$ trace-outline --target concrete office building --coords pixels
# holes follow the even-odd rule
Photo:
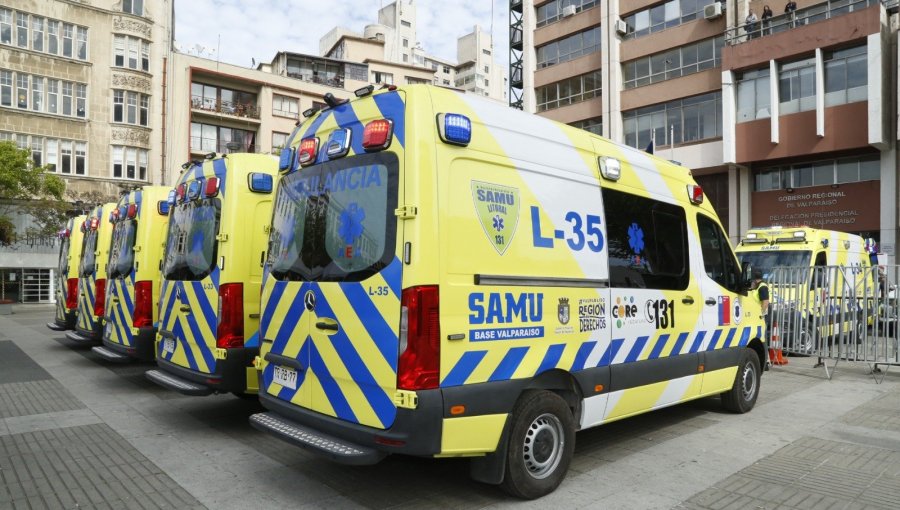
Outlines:
[[[77,193],[96,192],[105,197],[117,197],[121,186],[163,182],[162,128],[165,111],[164,73],[170,47],[173,12],[173,1],[111,0],[0,0],[0,139],[15,141],[20,147],[30,150],[36,163],[49,166],[66,181],[68,189]],[[57,264],[58,244],[55,238],[22,238],[14,245],[0,250],[0,270],[7,296],[22,301],[49,301],[53,298],[52,270]],[[27,217],[17,217],[21,233],[30,221]]]
[[[766,1],[736,1],[679,0],[602,3],[594,0],[510,0],[510,104],[642,149],[653,141],[656,154],[689,166],[719,213],[734,243],[751,226],[802,224],[851,232],[875,238],[893,263],[897,236],[897,103],[896,6],[872,0],[800,1],[796,12],[783,14],[784,5],[772,4],[776,16],[751,26],[745,22],[751,9],[759,18]]]

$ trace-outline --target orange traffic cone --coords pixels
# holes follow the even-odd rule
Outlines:
[[[774,365],[780,366],[788,364],[788,361],[783,356],[779,331],[777,325],[773,325],[772,329],[771,340],[770,359]],[[774,353],[774,360],[773,358]]]

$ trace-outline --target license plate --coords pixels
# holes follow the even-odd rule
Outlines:
[[[274,383],[278,384],[289,389],[296,390],[297,376],[297,372],[296,370],[280,366],[274,366]]]
[[[174,339],[169,338],[165,338],[163,341],[163,351],[166,352],[170,353],[174,353],[175,347],[175,343]]]

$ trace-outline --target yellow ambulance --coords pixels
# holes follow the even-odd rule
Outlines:
[[[93,347],[92,351],[109,362],[154,361],[160,285],[160,267],[168,221],[168,195],[171,188],[160,186],[146,186],[126,193],[121,197],[116,208],[110,212],[113,229],[108,269],[103,345]]]
[[[875,313],[874,298],[877,291],[873,266],[863,238],[850,233],[805,227],[772,227],[748,229],[735,251],[741,263],[748,263],[770,287],[771,309],[781,327],[779,334],[785,340],[786,350],[802,354],[814,353],[819,340],[853,332],[857,341],[862,338]]]
[[[60,245],[60,251],[55,284],[56,312],[55,321],[46,324],[49,329],[56,331],[61,331],[74,329],[77,316],[78,271],[81,254],[83,235],[82,229],[86,216],[81,215],[69,219],[64,229],[59,233]]]
[[[258,352],[259,297],[272,201],[273,182],[279,165],[276,158],[259,154],[232,154],[216,156],[213,152],[201,163],[187,165],[170,197],[169,226],[163,260],[156,353],[158,369],[145,372],[148,378],[159,385],[187,395],[206,395],[216,392],[230,392],[240,395],[256,392],[258,379],[252,364]]]
[[[523,498],[537,498],[554,490],[565,476],[574,450],[575,431],[706,396],[721,395],[726,409],[748,412],[757,400],[764,353],[759,305],[746,295],[747,284],[720,223],[688,169],[582,131],[468,94],[417,84],[403,88],[360,89],[352,102],[329,101],[330,107],[310,117],[294,132],[289,150],[282,154],[261,303],[260,399],[269,412],[252,415],[250,424],[293,444],[347,464],[372,464],[393,453],[433,457],[472,457],[472,476]]]
[[[83,238],[78,277],[78,307],[75,329],[66,333],[66,338],[76,343],[99,343],[102,337],[107,275],[107,268],[112,229],[108,213],[117,207],[115,203],[106,203],[95,207],[87,217],[82,225]]]

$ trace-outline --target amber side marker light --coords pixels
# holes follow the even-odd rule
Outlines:
[[[599,393],[603,391],[604,389],[604,385],[600,384],[599,384],[594,387],[594,391],[597,393]]]
[[[460,415],[465,413],[466,407],[463,405],[455,405],[450,408],[450,414],[453,415]]]

